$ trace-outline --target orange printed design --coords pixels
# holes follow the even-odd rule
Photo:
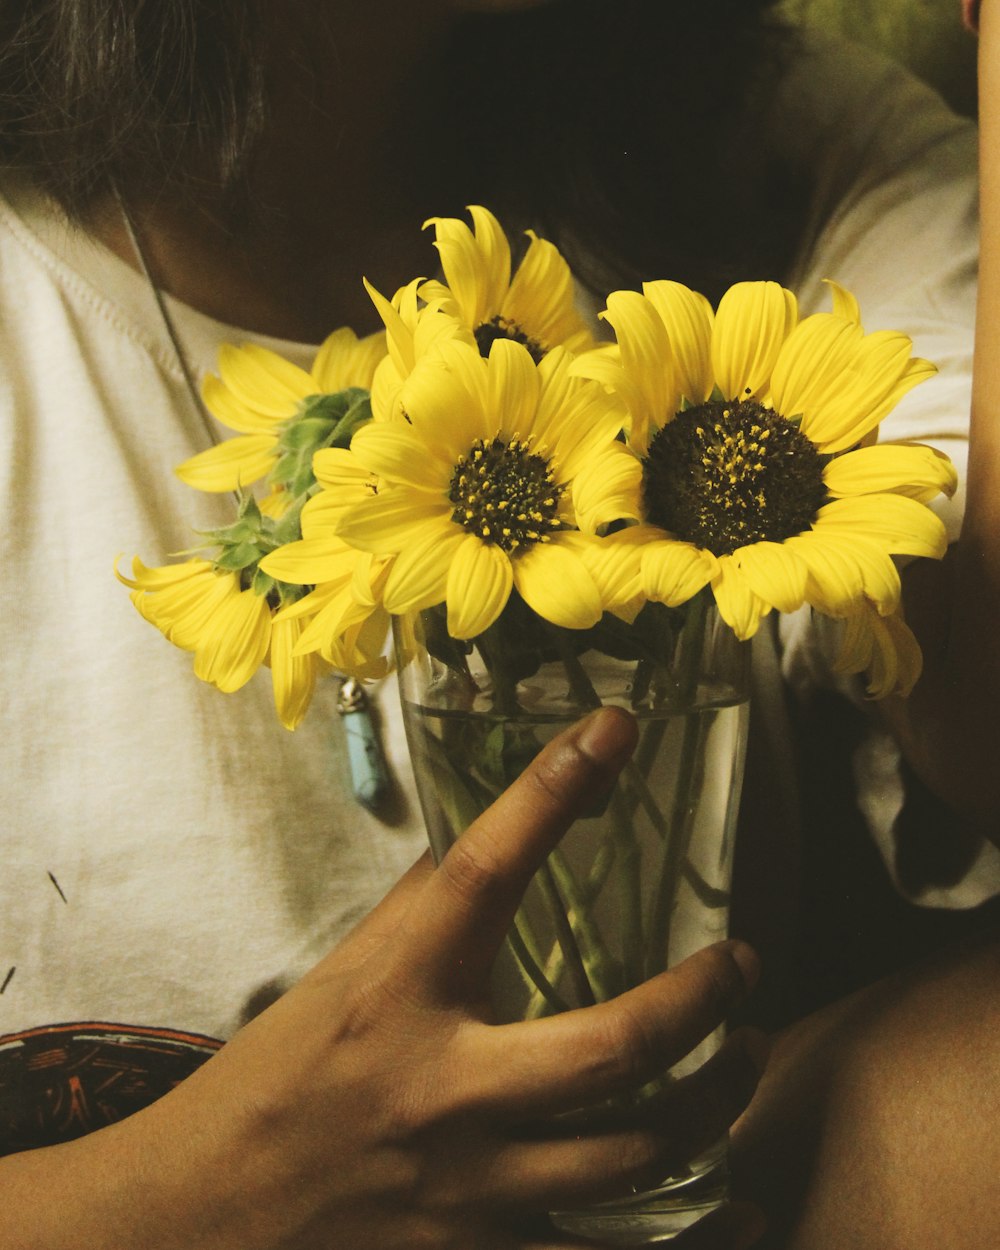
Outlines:
[[[120,1120],[155,1101],[185,1079],[224,1044],[216,1039],[175,1030],[106,1023],[77,1023],[48,1026],[0,1037],[0,1155],[68,1141]]]

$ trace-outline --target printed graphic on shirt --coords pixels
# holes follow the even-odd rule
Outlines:
[[[120,1120],[155,1101],[187,1077],[224,1044],[216,1039],[165,1029],[103,1023],[80,1023],[49,1026],[0,1037],[0,1155],[65,1142]]]

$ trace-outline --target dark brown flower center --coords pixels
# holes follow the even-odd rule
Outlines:
[[[644,463],[643,498],[646,519],[677,537],[722,556],[759,540],[779,542],[808,529],[828,497],[822,474],[825,461],[798,427],[772,410],[753,401],[735,402],[711,401],[678,414],[654,436]]]
[[[500,339],[508,339],[519,343],[526,347],[534,362],[538,364],[545,355],[545,349],[538,342],[531,338],[514,323],[498,316],[490,321],[482,324],[475,330],[474,335],[476,343],[482,356],[488,359],[493,343]]]
[[[449,488],[449,499],[455,506],[452,519],[485,542],[497,545],[508,554],[525,545],[547,541],[551,532],[559,528],[558,509],[563,488],[555,482],[550,462],[543,456],[531,451],[529,442],[516,439],[506,442],[497,436],[490,441],[477,440],[469,451],[456,465]]]

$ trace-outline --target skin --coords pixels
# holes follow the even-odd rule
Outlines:
[[[292,990],[248,1025],[191,1077],[144,1111],[76,1142],[0,1160],[4,1250],[264,1250],[469,1250],[542,1250],[579,1244],[548,1232],[540,1213],[563,1204],[619,1195],[655,1179],[714,1140],[749,1101],[763,1059],[753,1033],[735,1034],[706,1068],[673,1086],[658,1126],[624,1126],[584,1138],[560,1132],[550,1117],[634,1088],[670,1066],[721,1021],[756,979],[756,956],[740,942],[720,943],[614,1002],[540,1021],[496,1027],[488,1018],[489,969],[529,878],[575,816],[603,794],[635,746],[636,725],[624,712],[603,708],[553,742],[508,792],[468,830],[436,871],[424,857],[361,925]],[[761,1228],[755,1212],[736,1206],[675,1241],[679,1250],[747,1247]]]

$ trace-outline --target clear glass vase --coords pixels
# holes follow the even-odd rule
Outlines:
[[[721,621],[707,592],[678,610],[649,603],[631,625],[607,616],[593,629],[578,632],[550,626],[515,598],[492,628],[469,644],[448,637],[443,608],[431,609],[396,625],[405,725],[432,849],[437,859],[550,739],[598,704],[615,704],[633,711],[640,725],[639,744],[605,805],[575,825],[533,880],[494,971],[493,998],[497,1021],[530,1019],[611,998],[727,935],[734,828],[742,777],[748,707],[749,651]],[[585,1209],[552,1213],[559,1227],[612,1244],[641,1245],[667,1240],[726,1199],[725,1141],[653,1189]],[[610,1114],[650,1114],[664,1085],[701,1065],[718,1047],[722,1036],[715,1035],[623,1106],[579,1109],[573,1119],[598,1121]]]

